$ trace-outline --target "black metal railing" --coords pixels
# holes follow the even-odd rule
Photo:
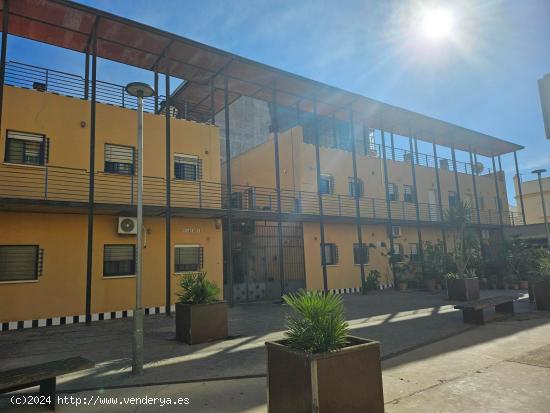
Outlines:
[[[0,164],[0,198],[84,203],[88,202],[88,193],[89,173],[83,169],[49,166],[28,166],[8,164]],[[277,213],[277,192],[274,188],[234,185],[231,196],[228,196],[225,185],[217,182],[200,181],[189,181],[175,179],[171,180],[171,198],[173,208],[189,208],[223,210],[228,208],[231,201],[231,207],[237,210],[270,213]],[[137,181],[136,176],[101,172],[95,173],[95,202],[99,204],[135,205],[137,201]],[[281,190],[281,212],[286,214],[319,215],[317,192],[307,191]],[[324,214],[330,216],[354,218],[355,214],[355,199],[349,195],[339,194],[324,194],[323,198]],[[164,207],[166,200],[166,181],[161,177],[144,176],[144,205]],[[381,198],[361,197],[360,202],[361,217],[384,221],[388,219],[386,200]],[[398,221],[416,221],[416,208],[413,202],[396,201],[390,203],[392,219]],[[444,215],[437,204],[419,203],[420,220],[425,223],[439,223]],[[497,225],[501,222],[497,210],[480,209],[481,223],[485,225]],[[521,214],[509,211],[503,211],[503,221],[505,225],[522,225]],[[477,213],[474,207],[471,213],[471,223],[477,224]],[[444,212],[448,206],[443,206]]]
[[[31,65],[10,60],[6,65],[5,84],[12,86],[30,89],[83,99],[86,99],[86,86],[88,90],[87,98],[91,98],[91,80],[86,84],[85,78],[79,75],[69,73]],[[132,109],[137,109],[137,98],[125,92],[125,86],[105,81],[96,80],[96,101],[102,103]],[[169,114],[178,118],[187,119],[187,103],[183,101],[183,109],[180,111],[172,107]],[[150,97],[143,100],[144,111],[154,113],[155,109],[154,97]],[[209,114],[194,113],[193,120],[204,121],[208,120]],[[163,111],[165,96],[158,95],[159,111]]]

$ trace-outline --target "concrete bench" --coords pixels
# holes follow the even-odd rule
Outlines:
[[[6,393],[22,389],[36,386],[40,386],[40,395],[45,397],[45,401],[51,410],[55,410],[56,402],[56,377],[73,372],[90,368],[94,366],[93,362],[82,357],[73,357],[69,358],[5,371],[0,371],[0,393]]]
[[[514,308],[513,301],[517,298],[512,296],[498,296],[496,297],[491,297],[473,301],[466,302],[458,305],[455,305],[454,308],[463,310],[463,320],[465,323],[481,325],[485,323],[484,319],[483,310],[486,308],[494,307],[497,313],[509,315],[514,315]]]

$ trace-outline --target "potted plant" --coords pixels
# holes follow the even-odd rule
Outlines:
[[[462,275],[457,273],[447,273],[445,276],[447,287],[447,292],[449,300],[464,301],[478,300],[480,298],[479,285],[478,280],[473,270]]]
[[[374,269],[369,272],[365,284],[365,288],[367,291],[371,291],[378,290],[379,288],[379,282],[381,275],[379,271],[375,269]]]
[[[518,284],[518,288],[528,290],[528,275],[532,272],[532,268],[536,260],[533,247],[524,240],[520,239],[516,236],[510,241],[505,243],[506,255],[506,262],[508,271],[510,272],[514,279],[509,279],[508,283],[513,289],[516,284]]]
[[[205,272],[196,272],[182,275],[179,284],[181,291],[178,295],[180,300],[176,304],[176,339],[191,344],[196,344],[226,338],[228,334],[228,314],[226,302],[219,300],[220,289],[212,282],[207,279]]]
[[[540,310],[550,310],[550,257],[547,250],[540,248],[535,251],[536,261],[536,267],[537,277],[533,281],[533,291],[537,309]]]
[[[287,331],[284,339],[272,342],[266,342],[267,356],[268,408],[269,413],[306,412],[333,412],[384,412],[384,406],[379,342],[350,336],[344,316],[344,310],[340,296],[330,293],[302,291],[282,297],[295,313],[288,316],[286,322]]]

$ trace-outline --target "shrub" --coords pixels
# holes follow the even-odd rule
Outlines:
[[[379,280],[381,275],[379,271],[374,269],[369,272],[369,273],[367,277],[366,282],[365,288],[369,291],[378,290],[379,286]]]
[[[198,304],[210,303],[218,301],[220,290],[215,283],[206,279],[206,272],[196,272],[182,275],[179,281],[179,285],[182,291],[178,293],[179,301],[183,303]]]
[[[315,292],[311,291],[307,292],[302,290],[294,294],[283,295],[283,300],[294,310],[295,314],[287,316],[286,324],[287,330],[287,342],[290,347],[310,353],[319,353],[333,351],[345,347],[347,343],[348,325],[345,321],[343,304],[340,297],[332,293]]]
[[[472,278],[477,278],[477,276],[475,270],[467,270],[464,274],[460,274],[455,272],[449,272],[444,275],[445,280],[461,279]]]

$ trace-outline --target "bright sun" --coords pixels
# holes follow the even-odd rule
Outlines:
[[[452,14],[449,10],[441,8],[426,10],[422,16],[421,27],[423,34],[427,37],[436,40],[448,37],[452,32],[454,23]]]

